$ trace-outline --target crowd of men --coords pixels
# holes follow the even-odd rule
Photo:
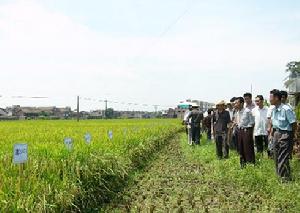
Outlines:
[[[240,164],[242,168],[249,164],[255,164],[257,157],[259,161],[265,151],[269,158],[274,158],[277,175],[284,180],[291,180],[291,171],[289,162],[292,156],[293,144],[296,138],[296,116],[292,107],[287,102],[288,92],[282,91],[275,89],[270,92],[270,106],[267,106],[267,102],[262,95],[256,95],[254,104],[251,93],[246,93],[241,97],[234,97],[227,103],[223,101],[218,102],[214,108],[208,110],[207,115],[204,117],[198,106],[194,104],[190,105],[190,109],[186,113],[183,121],[186,126],[189,145],[200,145],[201,133],[201,129],[207,133],[208,140],[214,139],[216,146],[216,151],[218,159],[224,159],[229,158],[229,149],[237,150],[240,156]],[[255,154],[256,149],[257,155]]]

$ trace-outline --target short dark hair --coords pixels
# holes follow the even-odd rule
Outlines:
[[[271,93],[274,97],[278,97],[280,101],[282,98],[282,93],[277,89],[272,89],[274,90],[270,91],[270,95]]]
[[[258,98],[262,101],[264,101],[264,97],[261,95],[257,95],[256,99],[257,98]]]
[[[209,108],[208,110],[208,114],[210,114],[214,111],[213,108]]]
[[[234,102],[236,99],[236,97],[234,97],[230,99],[230,102]]]
[[[250,93],[246,93],[242,96],[245,98],[248,97],[252,99],[252,94]]]
[[[288,95],[287,91],[282,90],[281,92],[280,90],[280,92],[282,96],[283,98],[283,96],[287,98],[288,96]]]
[[[237,100],[242,104],[245,102],[243,97],[237,97],[236,100]]]

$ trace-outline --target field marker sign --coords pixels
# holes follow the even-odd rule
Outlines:
[[[90,133],[86,133],[84,137],[87,144],[90,145],[91,143],[92,137]]]
[[[28,158],[28,145],[26,144],[16,144],[14,145],[13,154],[13,163],[16,164],[23,164],[27,162]]]
[[[113,138],[113,131],[111,130],[109,130],[108,135],[109,139],[112,140]]]
[[[64,141],[64,143],[66,147],[69,151],[73,149],[73,139],[71,138],[65,138]]]

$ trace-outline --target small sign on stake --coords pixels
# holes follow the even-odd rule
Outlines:
[[[111,130],[109,130],[108,135],[109,139],[112,140],[113,138],[113,131]]]
[[[73,142],[72,138],[65,138],[64,141],[64,143],[66,147],[69,151],[73,149]]]
[[[87,144],[90,145],[91,143],[92,137],[90,133],[86,133],[84,137]]]
[[[16,144],[14,145],[13,156],[13,163],[16,164],[23,164],[27,162],[28,158],[28,145],[26,144]]]

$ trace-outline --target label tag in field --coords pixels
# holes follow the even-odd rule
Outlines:
[[[86,133],[84,137],[86,142],[88,145],[91,144],[92,137],[90,133]]]
[[[111,130],[109,130],[108,135],[109,139],[112,140],[113,138],[113,131]]]
[[[64,141],[64,143],[66,147],[66,149],[71,150],[73,149],[73,139],[71,138],[65,138]]]
[[[13,163],[15,164],[19,164],[26,163],[28,159],[28,145],[26,144],[16,144],[14,145],[13,156]]]

